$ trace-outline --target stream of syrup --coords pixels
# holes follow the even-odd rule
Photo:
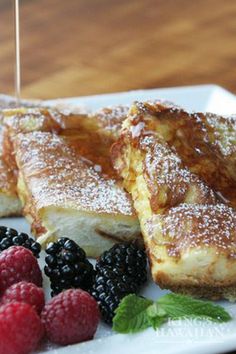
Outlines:
[[[20,98],[21,80],[20,61],[20,36],[19,17],[19,0],[14,0],[14,21],[15,27],[14,31],[15,39],[15,94],[17,102],[17,104],[20,104]]]

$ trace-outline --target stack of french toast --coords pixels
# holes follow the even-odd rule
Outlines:
[[[120,106],[104,108],[92,113],[82,112],[72,113],[54,108],[47,108],[40,106],[2,109],[1,115],[0,196],[0,216],[24,215],[31,225],[32,232],[41,244],[66,236],[77,241],[90,257],[96,257],[117,242],[137,240],[144,243],[149,259],[153,279],[160,287],[179,292],[212,299],[226,298],[232,300],[236,298],[236,116],[225,117],[211,114],[191,113],[168,102],[151,101],[147,102],[135,102],[130,106]]]

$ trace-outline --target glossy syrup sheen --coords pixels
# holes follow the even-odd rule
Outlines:
[[[235,227],[236,219],[235,210],[227,205],[222,203],[213,189],[197,174],[192,172],[188,165],[182,161],[182,155],[177,153],[175,146],[170,146],[172,135],[173,124],[161,124],[157,113],[161,111],[162,107],[139,103],[132,106],[130,115],[124,126],[123,132],[119,140],[113,147],[113,157],[118,166],[118,170],[125,180],[125,186],[135,200],[135,207],[139,217],[143,234],[153,265],[157,262],[155,252],[159,255],[161,261],[166,254],[177,262],[182,261],[182,255],[191,248],[208,248],[213,247],[215,254],[223,254],[228,259],[236,258],[236,241]],[[169,113],[173,113],[173,119],[177,116],[171,107],[166,107]],[[160,249],[164,250],[162,255]]]
[[[118,179],[117,174],[112,165],[110,157],[110,150],[111,146],[114,141],[111,137],[105,135],[105,136],[98,132],[97,129],[91,130],[84,127],[77,130],[73,130],[73,134],[71,131],[63,131],[62,135],[67,143],[69,145],[81,156],[85,163],[92,166],[95,170],[103,175],[103,177],[109,178],[113,178]]]
[[[137,118],[132,119],[133,126],[131,130],[133,138],[138,142],[140,137],[142,137],[154,134],[164,139],[167,144],[174,149],[180,157],[184,165],[194,174],[200,178],[212,189],[221,201],[230,205],[236,208],[236,147],[233,141],[236,139],[236,130],[235,132],[236,121],[235,117],[228,118],[220,117],[215,115],[212,120],[216,126],[209,124],[208,118],[212,118],[210,114],[206,115],[200,113],[190,114],[176,107],[164,106],[160,103],[154,104],[140,104],[138,105],[141,113]],[[228,133],[229,136],[227,149],[222,148],[222,141],[226,139]],[[225,131],[221,133],[217,131],[219,122],[225,127]],[[145,115],[145,120],[142,119],[142,114]]]
[[[32,109],[19,109],[6,111],[4,120],[6,128],[5,139],[5,149],[6,155],[9,155],[9,143],[18,133],[27,133],[35,131],[48,132],[64,137],[66,143],[74,149],[88,165],[93,166],[96,171],[101,173],[103,177],[112,178],[118,178],[115,170],[112,165],[110,157],[110,148],[115,139],[113,134],[104,130],[104,127],[100,127],[96,116],[89,116],[85,114],[70,114],[66,115],[56,110],[48,110],[44,108],[34,108]]]

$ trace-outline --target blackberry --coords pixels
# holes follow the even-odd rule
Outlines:
[[[137,293],[142,285],[147,281],[147,263],[145,251],[139,248],[136,243],[124,243],[122,244],[118,244],[112,247],[109,251],[105,251],[96,264],[96,275],[93,287],[91,293],[98,302],[103,320],[110,325],[114,316],[114,311],[118,306],[123,297],[131,293]]]
[[[75,288],[80,288],[84,290],[89,291],[91,288],[94,278],[94,270],[92,264],[87,260],[86,255],[83,249],[78,246],[74,241],[68,238],[64,237],[65,238],[60,238],[57,242],[51,243],[47,246],[46,251],[47,255],[45,259],[46,265],[44,268],[45,274],[49,277],[51,285],[51,294],[52,296],[56,295],[66,289]]]
[[[30,250],[34,255],[34,256],[38,258],[41,250],[41,245],[32,238],[30,237],[25,233],[20,233],[14,229],[8,227],[2,226],[0,226],[0,252],[12,246],[22,246]]]

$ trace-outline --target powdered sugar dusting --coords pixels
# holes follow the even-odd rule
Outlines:
[[[152,114],[158,113],[163,111],[176,112],[180,112],[184,110],[179,106],[170,101],[166,100],[157,99],[155,100],[149,100],[145,102],[140,102],[138,101],[134,103],[135,105],[138,109],[139,113]]]
[[[190,114],[169,104],[155,102],[136,103],[130,108],[129,121],[123,128],[127,129],[133,144],[145,152],[144,168],[147,173],[147,181],[149,185],[151,194],[158,194],[162,185],[162,200],[166,198],[166,204],[185,201],[180,198],[192,188],[191,195],[197,188],[197,194],[195,199],[199,202],[211,201],[203,198],[208,195],[213,203],[216,195],[234,207],[235,201],[235,184],[236,140],[235,120],[234,116],[226,118],[209,114],[195,113]]]
[[[144,103],[138,103],[131,108],[129,120],[126,124],[123,137],[124,141],[132,146],[132,151],[142,158],[143,164],[143,171],[135,171],[136,175],[143,174],[150,192],[150,204],[153,216],[146,219],[146,214],[141,212],[141,216],[147,242],[150,240],[150,248],[160,245],[164,245],[169,255],[177,258],[181,253],[190,248],[207,248],[212,246],[218,253],[223,252],[228,256],[236,258],[236,213],[234,209],[225,204],[221,204],[214,192],[199,176],[191,171],[188,165],[184,163],[181,155],[173,145],[169,144],[168,137],[168,130],[157,130],[155,111],[155,106]],[[198,113],[191,115],[191,123],[196,122],[201,130],[200,138],[206,136],[207,144],[212,143],[212,131],[204,120],[204,116]]]
[[[10,130],[11,134],[15,135],[16,134],[22,132],[29,132],[37,130],[47,130],[52,129],[52,125],[53,121],[51,116],[47,110],[42,108],[29,108],[25,109],[21,108],[19,109],[13,109],[4,111],[4,117],[5,115],[4,122],[5,126]]]
[[[66,137],[59,136],[55,134],[42,132],[34,132],[25,134],[19,134],[15,139],[16,158],[19,166],[23,174],[38,209],[51,205],[61,207],[68,207],[86,211],[130,215],[133,213],[132,204],[126,192],[119,186],[118,182],[112,179],[105,179],[90,165],[89,165],[81,158],[70,144],[70,136]]]
[[[127,118],[127,115],[129,110],[129,106],[123,105],[118,105],[120,106],[115,106],[103,108],[94,113],[93,116],[95,116],[98,122],[98,123],[104,130],[109,132],[116,136],[118,136],[122,126],[123,121]]]
[[[208,113],[206,116],[206,120],[210,127],[213,132],[213,138],[214,136],[213,144],[220,149],[221,153],[225,156],[232,155],[230,154],[236,153],[236,115],[228,116],[229,117],[224,117],[213,114]]]
[[[140,139],[140,146],[142,150],[145,150],[145,158],[143,162],[146,180],[152,192],[160,194],[164,189],[166,194],[168,194],[168,199],[166,199],[166,203],[175,203],[185,199],[186,193],[191,189],[195,188],[195,202],[202,202],[215,203],[215,196],[213,191],[209,187],[187,168],[183,164],[180,158],[177,154],[174,149],[172,149],[162,140],[155,136],[148,135]]]
[[[14,108],[18,106],[18,104],[16,98],[10,96],[4,95],[0,95],[0,110],[1,108],[0,115],[0,188],[1,192],[4,192],[8,194],[8,195],[12,195],[16,196],[16,179],[11,168],[8,166],[3,156],[3,127],[2,125],[4,117],[4,111],[5,109]],[[23,106],[29,106],[27,107],[33,106],[37,104],[40,104],[40,101],[27,101],[25,100],[21,102],[22,107]]]
[[[7,193],[11,193],[16,194],[16,180],[12,171],[8,166],[5,161],[3,155],[2,147],[3,134],[3,130],[1,125],[0,127],[0,190]]]
[[[199,246],[209,247],[214,246],[218,252],[226,252],[231,257],[236,258],[236,214],[233,209],[223,204],[211,205],[197,205],[181,204],[177,207],[171,208],[167,213],[162,216],[162,228],[163,242],[170,247],[168,247],[168,252],[170,256],[175,256],[179,254],[179,252],[188,248],[195,248]]]
[[[174,180],[175,181],[188,183],[194,182],[198,179],[195,175],[191,174],[189,170],[185,168],[182,168],[182,162],[178,155],[172,151],[164,142],[158,142],[157,138],[149,136],[142,139],[140,143],[141,147],[146,149],[145,165],[148,175],[157,177],[157,184],[163,185],[164,184],[170,188]]]

